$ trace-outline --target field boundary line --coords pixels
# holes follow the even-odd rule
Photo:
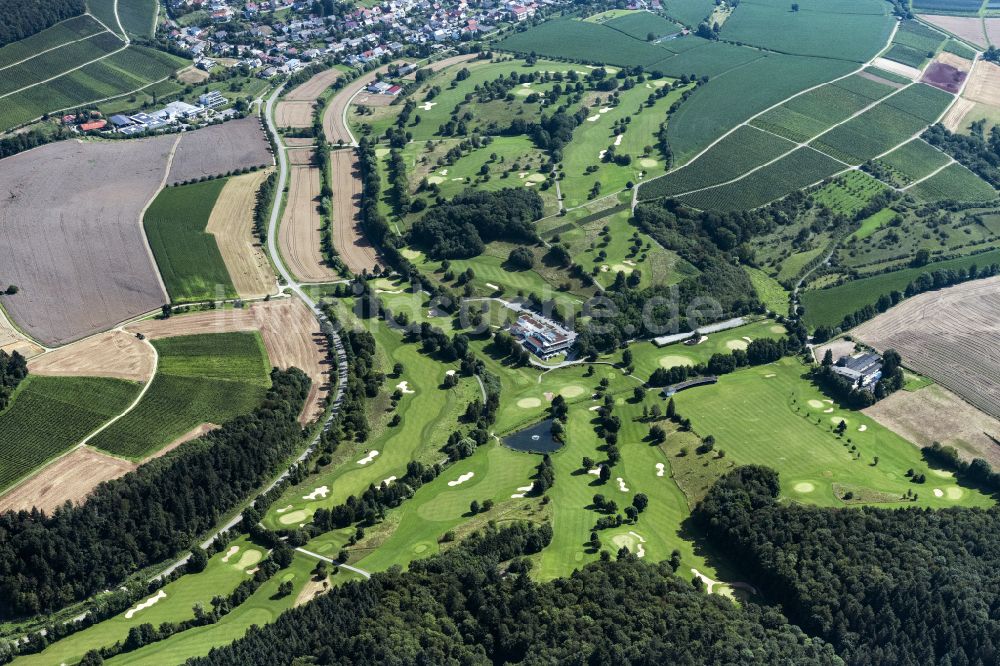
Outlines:
[[[44,80],[33,83],[5,94],[0,95],[0,99],[4,98],[47,83],[72,73],[90,65],[100,61],[125,50],[130,46],[126,41],[124,46],[116,50],[89,61]]]
[[[152,374],[135,399],[126,409],[116,416],[103,424],[88,435],[75,446],[74,449],[87,444],[95,437],[136,408],[139,403],[147,393],[158,373],[158,369],[159,355],[154,345],[147,339],[143,339],[144,343],[149,346],[153,353],[154,369]],[[125,330],[120,328],[115,330]]]
[[[26,58],[0,67],[0,71],[7,69],[26,62],[45,54],[62,48],[66,46],[88,40],[108,32],[118,37],[118,35],[105,27],[105,29],[78,39],[68,41],[36,53]],[[95,20],[104,28],[104,24],[99,21]],[[84,15],[91,16],[88,13]]]
[[[953,164],[959,163],[953,157],[949,156],[949,161],[942,166],[936,169],[922,178],[918,179],[899,189],[899,191],[905,191],[916,185],[925,181],[936,175]]]
[[[152,263],[156,276],[164,297],[165,301],[170,302],[170,295],[166,287],[159,267],[145,231],[144,220],[145,215],[149,208],[155,200],[164,190],[172,167],[172,163],[178,146],[183,135],[179,133],[175,139],[171,147],[167,157],[163,176],[158,186],[150,198],[146,203],[140,212],[138,221],[141,234],[148,258]]]

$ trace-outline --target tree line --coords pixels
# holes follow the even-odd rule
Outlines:
[[[847,510],[777,502],[780,486],[777,472],[762,466],[741,467],[720,478],[694,512],[694,519],[714,545],[725,549],[769,600],[779,603],[790,620],[811,634],[832,643],[842,658],[850,664],[996,664],[1000,658],[1000,620],[995,612],[1000,604],[1000,590],[994,582],[1000,561],[1000,543],[995,536],[1000,525],[998,509],[884,509],[868,507]]]
[[[16,350],[9,354],[5,351],[0,350],[0,411],[6,408],[13,392],[22,380],[28,375],[27,360]]]
[[[297,418],[309,390],[310,378],[294,367],[287,371],[272,370],[271,385],[261,405],[249,415],[238,417],[217,430],[144,465],[121,478],[100,484],[81,506],[68,502],[48,515],[38,510],[0,513],[0,616],[8,618],[52,611],[118,585],[136,571],[164,561],[188,548],[197,535],[211,528],[223,516],[274,475],[301,440],[302,433]]]
[[[952,133],[939,123],[928,128],[922,136],[923,139],[952,157],[985,180],[996,189],[1000,188],[1000,125],[991,128],[988,136],[984,135],[983,124],[974,125],[972,134],[966,135]]]

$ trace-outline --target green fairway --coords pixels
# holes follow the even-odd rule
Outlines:
[[[86,377],[56,377],[29,375],[18,386],[7,409],[0,414],[0,490],[5,489],[13,483],[47,461],[67,451],[106,421],[120,413],[134,400],[140,389],[138,383],[108,378]]]
[[[789,500],[834,507],[860,502],[902,506],[914,504],[900,500],[909,489],[919,494],[917,505],[940,508],[952,506],[991,506],[992,500],[974,489],[955,486],[955,482],[934,476],[923,461],[919,449],[862,413],[847,409],[829,400],[804,377],[807,367],[795,359],[787,358],[779,362],[722,376],[717,384],[692,389],[676,394],[677,412],[690,420],[698,436],[715,436],[716,450],[725,450],[725,459],[737,465],[758,464],[771,466],[780,473],[783,496]],[[925,484],[912,483],[905,473],[910,469],[931,479]],[[841,420],[847,424],[845,434],[839,438],[833,430]],[[939,497],[932,489],[936,487],[944,493]],[[846,500],[842,499],[849,492],[853,495]],[[957,487],[948,494],[947,487]]]
[[[158,368],[149,389],[134,409],[94,438],[90,443],[98,448],[133,459],[143,458],[204,423],[220,425],[240,414],[248,413],[258,405],[270,384],[270,363],[260,335],[255,332],[211,334],[173,337],[152,341],[159,354]]]
[[[198,183],[168,188],[160,193],[145,214],[144,225],[154,256],[172,302],[178,303],[238,297],[229,275],[214,236],[205,231],[213,208],[227,179],[220,178]]]
[[[301,484],[290,487],[272,506],[263,523],[273,529],[294,527],[309,521],[316,508],[328,508],[341,504],[351,495],[360,495],[372,484],[378,485],[390,477],[403,477],[409,462],[415,459],[430,465],[445,457],[440,451],[468,403],[480,395],[478,384],[474,378],[463,378],[457,387],[445,389],[442,385],[449,367],[421,353],[418,345],[403,342],[400,333],[389,329],[384,323],[368,320],[383,356],[382,366],[388,375],[381,396],[372,402],[369,417],[374,424],[372,437],[364,443],[344,442],[338,450],[333,463]],[[401,396],[396,412],[401,416],[401,424],[394,426],[387,425],[389,397],[401,384]],[[393,364],[403,363],[404,371],[400,377],[391,376]]]
[[[242,537],[234,541],[220,552],[211,557],[205,570],[199,573],[185,575],[161,588],[157,593],[143,598],[142,603],[154,598],[156,602],[141,610],[136,603],[131,609],[54,643],[40,653],[19,658],[16,663],[28,666],[78,662],[88,650],[109,646],[119,641],[124,642],[131,628],[146,623],[158,626],[165,622],[180,622],[194,618],[193,607],[199,604],[207,610],[211,609],[212,598],[218,595],[228,595],[242,581],[251,578],[247,573],[265,554],[266,550]]]

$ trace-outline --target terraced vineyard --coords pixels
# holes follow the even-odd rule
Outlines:
[[[12,43],[0,48],[0,68],[4,68],[15,63],[30,58],[50,49],[57,49],[72,42],[92,36],[107,30],[89,15],[81,15],[54,25],[49,28],[22,40]]]
[[[877,166],[887,169],[890,175],[889,184],[899,187],[905,186],[928,175],[949,162],[949,157],[921,139],[914,139],[876,161]]]

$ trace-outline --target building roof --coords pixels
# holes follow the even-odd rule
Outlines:
[[[869,369],[873,366],[880,363],[881,359],[879,355],[874,353],[868,352],[855,357],[844,357],[840,359],[839,366],[859,373]]]

